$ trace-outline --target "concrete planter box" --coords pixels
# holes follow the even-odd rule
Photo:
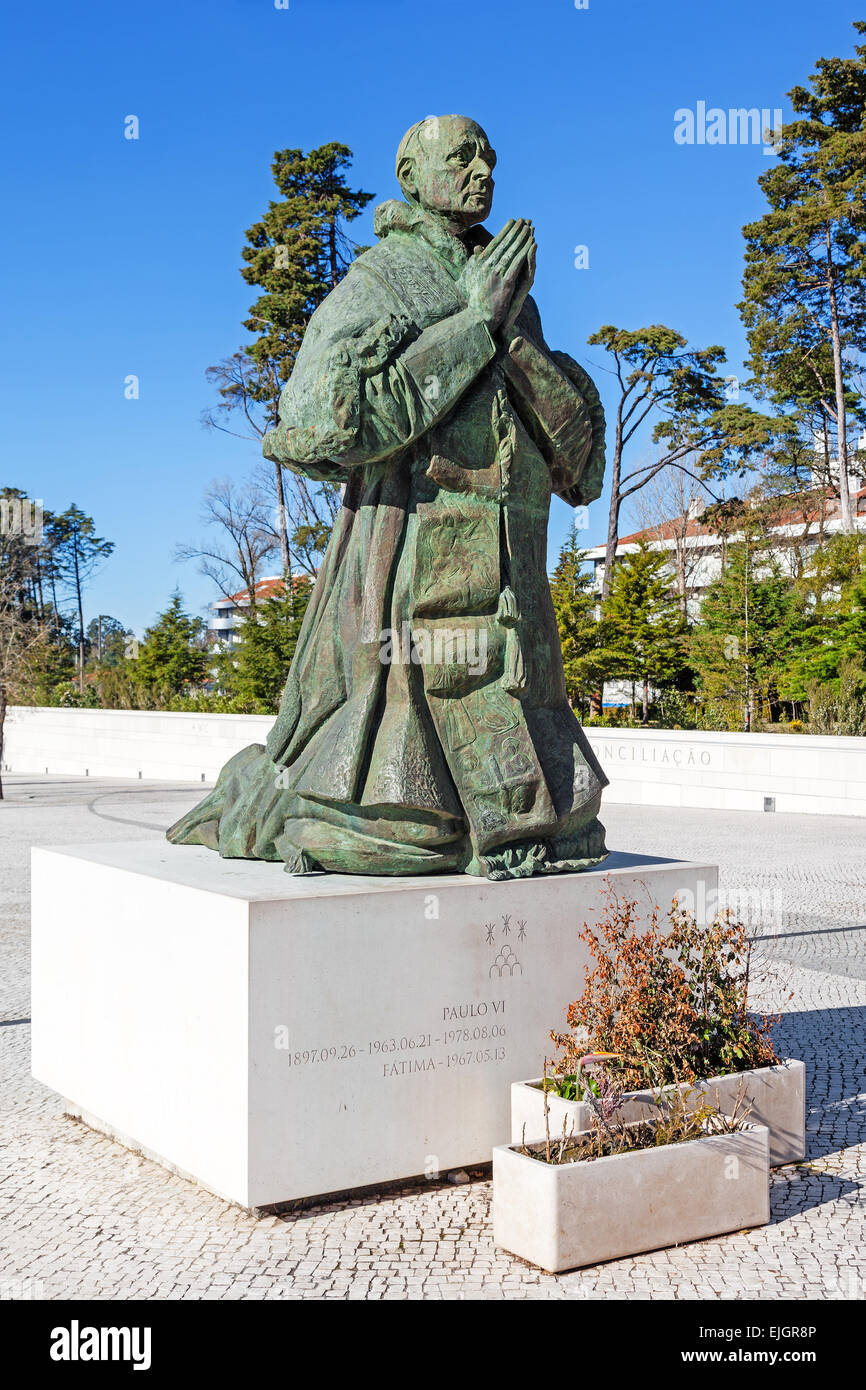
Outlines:
[[[747,1124],[740,1131],[593,1160],[554,1165],[526,1156],[510,1145],[493,1150],[493,1229],[495,1245],[552,1273],[765,1224],[769,1221],[768,1128]]]
[[[691,1105],[694,1109],[704,1095],[722,1112],[729,1112],[735,1103],[741,1086],[745,1083],[744,1104],[751,1107],[748,1120],[753,1124],[766,1126],[769,1131],[769,1163],[774,1166],[801,1161],[805,1155],[805,1066],[801,1061],[787,1060],[776,1066],[720,1076],[696,1083]],[[524,1132],[528,1145],[545,1137],[544,1102],[541,1079],[511,1084],[512,1111],[511,1144],[522,1144]],[[561,1137],[565,1122],[567,1135],[591,1127],[591,1110],[585,1102],[568,1101],[549,1095],[549,1126],[552,1139]],[[649,1118],[656,1112],[651,1091],[627,1092],[619,1117],[625,1122]]]

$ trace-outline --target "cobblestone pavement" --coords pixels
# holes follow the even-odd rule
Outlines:
[[[490,1182],[481,1176],[463,1185],[407,1185],[386,1194],[310,1206],[292,1214],[256,1219],[63,1116],[58,1097],[30,1078],[27,964],[28,859],[30,845],[153,837],[201,795],[201,787],[12,776],[0,815],[0,1298],[600,1299],[863,1299],[866,1269],[866,823],[848,819],[611,806],[604,809],[610,847],[720,862],[723,888],[759,901],[774,957],[786,963],[780,1049],[806,1061],[809,1084],[807,1161],[777,1171],[772,1180],[772,1220],[768,1227],[610,1263],[555,1278],[494,1250],[489,1223]]]

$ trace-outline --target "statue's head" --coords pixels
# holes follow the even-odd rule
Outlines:
[[[411,127],[403,137],[397,153],[396,172],[402,191],[408,200],[445,217],[455,229],[467,228],[486,219],[491,209],[494,185],[492,174],[496,156],[485,133],[477,123],[467,117],[449,115],[438,117],[431,116]]]

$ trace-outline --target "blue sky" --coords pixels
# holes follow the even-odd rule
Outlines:
[[[603,322],[629,327],[664,321],[697,345],[724,344],[731,372],[740,373],[745,342],[736,309],[742,264],[741,226],[764,210],[756,178],[769,163],[760,146],[680,146],[673,139],[675,110],[694,106],[789,108],[784,93],[807,79],[818,57],[852,52],[852,0],[729,0],[716,6],[688,0],[591,0],[583,11],[570,0],[363,0],[292,0],[284,11],[269,0],[212,0],[206,4],[48,3],[6,10],[2,51],[5,215],[0,224],[0,256],[7,327],[0,350],[4,452],[2,479],[59,510],[75,501],[117,547],[87,595],[87,617],[109,612],[141,632],[179,584],[191,609],[201,612],[213,594],[192,565],[172,562],[175,544],[200,536],[201,495],[212,478],[245,476],[257,462],[253,446],[201,429],[200,412],[213,401],[204,369],[246,341],[240,324],[254,296],[238,272],[243,234],[274,193],[269,167],[274,149],[343,141],[355,151],[353,182],[383,199],[396,195],[392,157],[403,130],[425,114],[461,111],[483,123],[499,153],[492,230],[510,216],[532,216],[540,247],[535,292],[549,341],[593,368],[607,404],[613,400],[601,350],[586,347],[587,336]],[[551,557],[569,528],[569,509],[555,499],[550,526]],[[587,545],[604,538],[606,498],[591,506]],[[140,399],[124,399],[124,378],[140,377]],[[357,227],[359,240],[371,241],[373,205]],[[140,119],[140,139],[124,139],[124,117]],[[576,245],[589,247],[589,269],[574,269]]]

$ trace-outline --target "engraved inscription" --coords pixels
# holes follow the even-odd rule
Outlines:
[[[407,1033],[400,1036],[372,1038],[358,1043],[345,1042],[295,1049],[289,1045],[289,1029],[282,1025],[275,1031],[275,1048],[287,1051],[287,1065],[294,1070],[341,1062],[361,1062],[367,1059],[378,1059],[382,1078],[402,1077],[458,1068],[496,1063],[506,1060],[506,999],[448,1003],[440,1007],[441,1023],[457,1023],[461,1025],[428,1032]]]

